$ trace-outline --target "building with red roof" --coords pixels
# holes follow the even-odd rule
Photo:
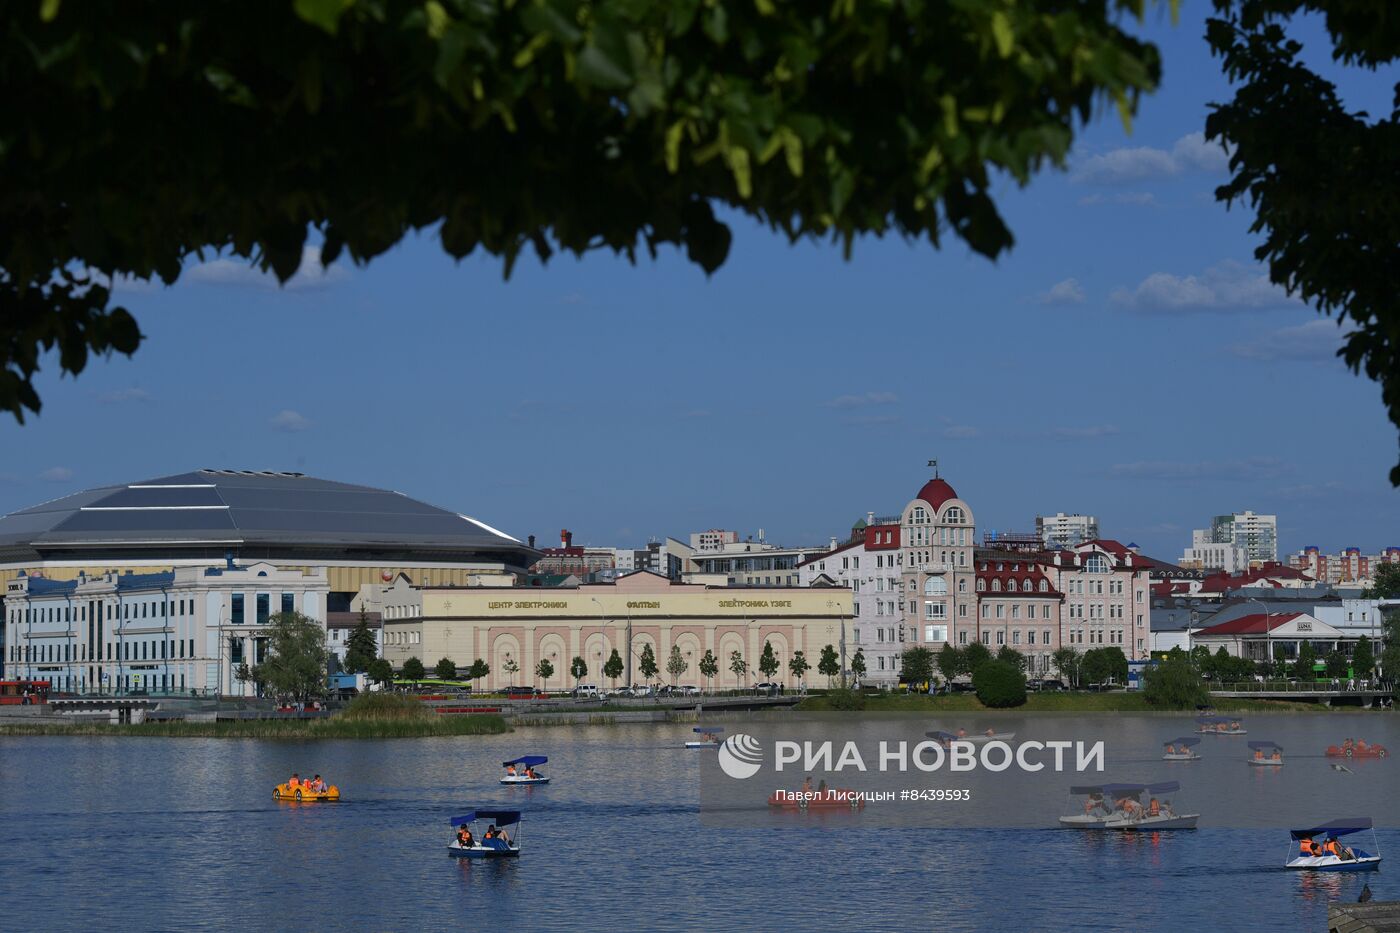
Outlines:
[[[976,570],[976,587],[978,607],[975,637],[994,652],[1006,644],[1026,656],[1026,671],[1029,676],[1047,676],[1052,668],[1052,655],[1061,645],[1061,609],[1064,597],[1055,587],[1041,562],[1013,553],[978,556]]]
[[[1358,639],[1350,638],[1334,627],[1305,612],[1274,612],[1243,615],[1222,623],[1206,627],[1194,633],[1193,644],[1205,647],[1213,653],[1223,647],[1229,654],[1258,661],[1277,657],[1280,652],[1287,658],[1296,659],[1302,642],[1311,642],[1318,657],[1324,657],[1337,649],[1349,655]]]

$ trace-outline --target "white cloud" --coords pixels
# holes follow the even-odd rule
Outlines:
[[[135,387],[109,390],[98,394],[98,401],[110,404],[130,402],[148,402],[153,400],[151,393],[143,388]]]
[[[1154,194],[1147,192],[1119,192],[1110,197],[1100,193],[1096,193],[1080,198],[1078,204],[1086,206],[1111,203],[1119,205],[1138,206],[1154,206],[1158,203]]]
[[[824,407],[841,408],[847,408],[877,405],[892,404],[898,402],[898,397],[894,392],[878,391],[872,391],[861,394],[842,395],[822,403]]]
[[[61,466],[55,466],[43,471],[39,475],[39,479],[48,482],[66,482],[72,479],[75,475],[73,470],[67,467]]]
[[[190,267],[184,274],[183,279],[200,284],[278,288],[278,282],[274,273],[262,271],[245,259],[224,257]],[[321,246],[307,243],[303,249],[302,261],[296,273],[282,287],[289,289],[300,289],[322,287],[343,279],[349,275],[346,267],[338,263],[323,268],[320,261]]]
[[[1207,479],[1216,479],[1249,481],[1275,477],[1283,471],[1285,465],[1275,458],[1258,457],[1241,460],[1217,461],[1140,461],[1112,465],[1109,470],[1110,475],[1121,478],[1138,479],[1187,481]]]
[[[300,432],[311,428],[312,422],[300,413],[293,410],[282,410],[269,420],[269,424],[276,430],[287,432]]]
[[[849,425],[862,426],[873,426],[897,423],[900,419],[899,415],[889,414],[868,414],[854,416],[842,419],[842,423]]]
[[[1056,427],[1050,433],[1055,437],[1065,439],[1089,439],[1106,437],[1120,434],[1119,426],[1109,424],[1078,427]]]
[[[1255,341],[1237,344],[1230,348],[1231,353],[1240,358],[1269,361],[1280,360],[1327,361],[1335,359],[1346,335],[1333,319],[1321,318],[1299,325],[1284,328],[1267,333]]]
[[[1201,311],[1276,308],[1297,306],[1300,302],[1269,281],[1266,273],[1229,259],[1213,266],[1200,275],[1179,276],[1171,273],[1159,272],[1149,275],[1133,289],[1119,288],[1110,295],[1110,303],[1133,310],[1154,311]]]
[[[1229,154],[1223,147],[1206,141],[1202,132],[1195,132],[1179,138],[1170,150],[1147,147],[1125,147],[1089,157],[1082,162],[1073,176],[1076,181],[1089,184],[1119,184],[1178,176],[1189,172],[1222,173],[1228,169]]]
[[[1085,301],[1085,293],[1082,287],[1075,278],[1068,278],[1052,286],[1037,297],[1038,302],[1043,305],[1066,305],[1079,304]]]
[[[981,432],[978,428],[968,425],[954,424],[943,429],[942,434],[945,438],[954,439],[971,439],[980,436]]]

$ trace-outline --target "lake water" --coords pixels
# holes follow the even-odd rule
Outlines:
[[[226,930],[543,929],[635,930],[715,928],[813,930],[1311,930],[1324,928],[1328,900],[1354,901],[1366,879],[1379,899],[1400,899],[1392,865],[1365,877],[1283,872],[1286,832],[1203,826],[1195,832],[1136,836],[1087,834],[1046,827],[976,831],[864,827],[857,813],[839,822],[759,819],[749,828],[709,828],[700,817],[699,775],[706,752],[685,752],[688,725],[638,725],[523,729],[507,736],[370,741],[0,738],[0,929]],[[451,814],[490,803],[525,808],[520,860],[471,862],[447,856]],[[346,798],[339,804],[276,804],[271,787],[292,772],[321,772],[341,786]],[[526,753],[547,753],[556,783],[540,788],[504,788],[496,784],[500,760]],[[1298,728],[1386,739],[1393,716],[1297,716]],[[1153,717],[1111,717],[1149,745],[1174,725]],[[1352,814],[1335,788],[1336,816],[1371,815],[1395,825],[1397,813]],[[1381,853],[1397,851],[1400,833],[1380,832]]]

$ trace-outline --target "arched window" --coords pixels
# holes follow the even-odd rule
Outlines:
[[[976,584],[976,588],[978,592],[985,592],[986,588],[986,584],[984,579],[978,579]]]
[[[992,592],[1000,592],[1002,588],[1000,579],[994,578],[992,582]]]
[[[1048,585],[1048,581],[1042,579],[1039,584],[1039,588],[1040,592],[1048,592],[1049,588]]]
[[[1086,571],[1092,573],[1107,573],[1112,571],[1108,560],[1103,554],[1097,553],[1092,553],[1086,559],[1084,565]]]
[[[964,513],[962,509],[954,506],[947,509],[944,514],[943,520],[945,524],[949,524],[956,525],[965,523]]]
[[[1008,592],[1016,592],[1018,589],[1017,581],[1014,579],[1008,580],[1007,589]]]
[[[946,580],[940,576],[935,576],[927,579],[924,586],[924,592],[926,596],[943,596],[947,595],[948,591]]]
[[[924,524],[928,522],[928,513],[922,506],[914,508],[911,518],[911,523],[916,524]]]
[[[965,593],[967,589],[967,583],[966,579],[960,579],[958,582],[958,593]]]

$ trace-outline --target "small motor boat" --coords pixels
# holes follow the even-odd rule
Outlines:
[[[500,779],[499,783],[505,785],[535,785],[548,784],[551,779],[535,771],[536,766],[547,763],[547,756],[530,755],[504,762],[502,766],[515,771],[504,774]]]
[[[458,858],[486,859],[518,857],[520,853],[520,836],[518,828],[513,839],[504,834],[493,834],[492,838],[486,839],[484,833],[480,836],[473,832],[472,846],[463,846],[456,837],[448,847],[449,854]],[[518,810],[483,809],[452,817],[450,822],[453,827],[485,822],[497,830],[503,830],[510,826],[518,827],[522,820],[522,812]]]
[[[1379,854],[1372,819],[1367,817],[1337,820],[1311,828],[1292,830],[1290,834],[1293,844],[1290,849],[1290,857],[1285,864],[1286,869],[1334,872],[1356,872],[1377,870],[1382,858]],[[1357,847],[1345,847],[1339,841],[1342,837],[1370,830],[1374,852],[1369,852]],[[1321,842],[1316,845],[1321,854],[1305,854],[1299,850],[1299,843],[1316,841],[1320,837],[1325,838],[1328,843],[1336,842],[1341,854],[1325,851]]]

